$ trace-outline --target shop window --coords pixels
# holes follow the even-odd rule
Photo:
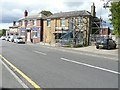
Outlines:
[[[37,37],[38,36],[38,32],[37,31],[33,31],[32,33],[32,37]]]
[[[20,34],[20,36],[25,36],[25,31],[21,31]]]

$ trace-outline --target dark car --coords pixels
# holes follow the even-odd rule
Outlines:
[[[115,49],[116,47],[116,42],[114,40],[105,38],[101,38],[97,39],[96,43],[96,47],[97,49],[102,48],[111,49]]]

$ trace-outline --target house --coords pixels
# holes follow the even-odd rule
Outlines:
[[[18,23],[19,21],[19,26],[20,36],[23,37],[26,42],[38,43],[42,41],[43,41],[43,19],[47,17],[46,16],[40,13],[35,15],[28,15],[27,9],[26,11],[25,9],[24,16],[24,17],[20,19],[19,19]]]
[[[11,35],[18,35],[19,34],[18,25],[16,23],[18,22],[14,21],[13,20],[13,25],[11,26],[9,26],[9,30],[7,31],[6,32],[6,36]]]
[[[85,10],[75,11],[66,12],[62,12],[56,13],[50,16],[45,19],[44,18],[43,25],[44,29],[43,34],[43,42],[51,44],[55,44],[58,38],[59,39],[64,35],[70,32],[74,32],[74,30],[76,34],[76,32],[80,32],[80,34],[84,35],[82,36],[83,44],[88,45],[90,44],[90,35],[92,31],[91,25],[92,21],[91,19],[95,17],[96,17],[95,14],[95,7],[93,3],[91,11],[92,13],[89,12]]]
[[[71,39],[76,41],[77,38],[77,42],[80,43],[82,42],[85,46],[90,45],[90,37],[93,32],[94,34],[95,30],[98,30],[98,25],[95,24],[93,29],[93,26],[92,28],[93,23],[96,19],[98,21],[100,20],[96,17],[95,6],[93,2],[93,5],[91,7],[91,14],[90,12],[86,10],[74,11],[66,12],[62,12],[56,13],[52,15],[47,17],[41,13],[34,15],[28,15],[27,9],[26,11],[25,9],[24,16],[24,17],[18,20],[19,24],[18,31],[19,29],[19,35],[23,37],[26,42],[30,42],[37,43],[42,42],[52,44],[54,44],[62,38],[60,37],[64,38],[64,36],[69,36],[70,32],[73,36],[72,35]],[[94,28],[94,32],[93,31]]]

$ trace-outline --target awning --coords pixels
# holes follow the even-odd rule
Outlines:
[[[31,30],[39,30],[39,27],[32,27]]]

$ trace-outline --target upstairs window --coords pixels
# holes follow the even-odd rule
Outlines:
[[[25,21],[23,19],[22,21],[22,25],[24,26],[25,25]]]
[[[82,25],[81,24],[81,17],[78,17],[78,21],[77,19],[78,23],[78,26]]]
[[[36,26],[36,20],[33,20],[33,25]]]
[[[61,26],[65,26],[65,18],[61,18]]]
[[[50,27],[51,21],[50,19],[47,19],[47,26]]]

